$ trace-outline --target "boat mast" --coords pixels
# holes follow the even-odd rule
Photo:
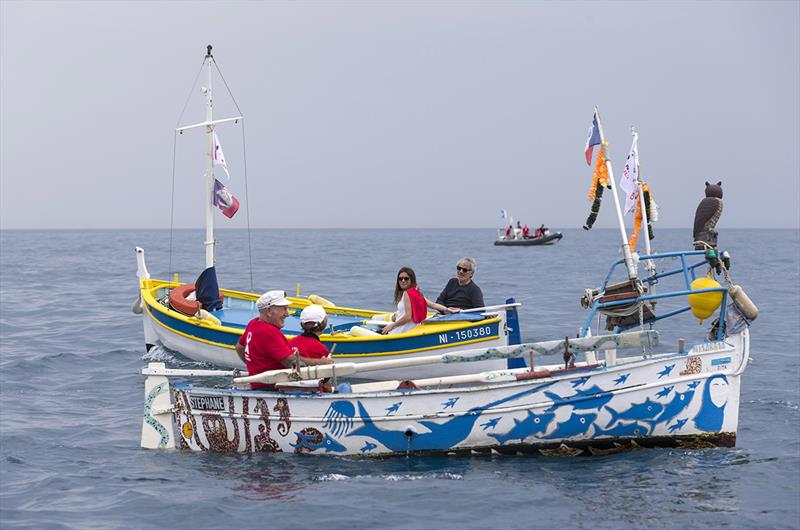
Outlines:
[[[632,258],[623,219],[617,190],[617,186],[614,178],[612,166],[609,154],[606,148],[607,145],[604,136],[602,124],[598,108],[595,105],[595,113],[597,117],[598,126],[602,148],[605,156],[605,162],[609,177],[608,183],[611,188],[615,204],[616,211],[622,242],[622,246],[624,258],[626,265],[629,279],[633,279],[637,278],[637,273],[636,268],[633,264]]]
[[[204,89],[206,99],[207,147],[208,145],[206,174],[207,182],[205,212],[206,225],[205,250],[205,267],[208,268],[214,265],[214,248],[215,244],[214,235],[214,230],[213,204],[215,181],[213,170],[214,146],[214,137],[212,85],[212,67],[213,57],[211,53],[212,46],[207,44],[207,53],[204,61],[207,63],[208,73],[207,85]]]

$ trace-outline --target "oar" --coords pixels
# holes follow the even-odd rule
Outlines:
[[[513,303],[509,304],[505,304],[467,309],[463,309],[458,313],[464,313],[479,312],[510,308],[513,307],[518,307],[522,305],[521,303]],[[367,320],[363,323],[368,325],[385,326],[390,323],[386,321],[371,320]],[[458,314],[457,312],[452,314]]]
[[[460,312],[464,313],[469,312],[478,312],[494,310],[499,309],[504,309],[514,307],[519,307],[523,304],[519,303],[512,303],[510,304],[503,304],[491,306],[477,307],[479,308],[462,309]]]
[[[521,369],[492,371],[472,374],[421,379],[416,379],[412,381],[415,387],[419,388],[469,383],[481,383],[512,382],[517,381],[516,374],[527,371],[527,368]],[[392,390],[396,390],[401,382],[400,380],[393,380],[389,381],[379,381],[355,384],[351,385],[352,391],[359,393]]]
[[[301,367],[297,370],[287,369],[269,371],[259,374],[234,378],[235,383],[256,383],[271,384],[308,379],[317,379],[336,376],[344,376],[374,371],[444,363],[471,362],[484,360],[518,358],[533,353],[544,355],[563,354],[567,343],[572,352],[581,352],[606,349],[619,349],[637,347],[644,345],[653,346],[658,345],[658,332],[653,330],[583,338],[551,341],[459,351],[438,355],[357,363],[341,363]]]
[[[247,375],[247,370],[218,370],[196,369],[179,369],[165,368],[163,363],[150,363],[147,367],[142,369],[141,373],[144,375],[155,375],[185,377],[238,377]]]

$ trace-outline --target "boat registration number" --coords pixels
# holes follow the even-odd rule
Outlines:
[[[473,328],[462,330],[458,330],[454,332],[455,340],[466,340],[478,338],[487,337],[492,335],[491,328],[490,326],[480,326],[482,327]]]
[[[189,396],[190,403],[193,410],[212,411],[225,411],[225,399],[220,396]]]

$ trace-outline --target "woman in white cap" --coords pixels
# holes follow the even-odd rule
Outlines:
[[[311,304],[302,310],[300,317],[300,323],[303,330],[302,334],[296,336],[289,341],[289,345],[297,349],[302,357],[315,359],[330,358],[330,353],[327,348],[320,340],[320,336],[326,328],[327,324],[327,315],[323,307],[315,304]]]
[[[332,360],[328,358],[311,358],[301,355],[297,358],[281,330],[289,313],[287,308],[290,304],[284,291],[273,290],[265,293],[258,299],[256,306],[259,311],[259,316],[250,321],[236,345],[236,352],[245,364],[250,375],[258,374],[266,371],[290,368],[295,360],[307,365],[331,364]],[[251,383],[251,389],[273,389],[275,385],[267,385],[260,383]]]

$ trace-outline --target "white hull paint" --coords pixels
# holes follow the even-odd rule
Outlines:
[[[203,388],[178,384],[172,397],[166,376],[150,376],[147,380],[142,446],[230,452],[274,451],[342,455],[379,455],[417,453],[541,451],[546,454],[576,454],[584,451],[599,452],[645,445],[711,444],[733,446],[738,426],[740,379],[749,359],[749,333],[747,329],[724,340],[701,344],[684,353],[661,354],[650,357],[620,358],[615,365],[562,373],[540,378],[443,388],[367,392],[291,394],[276,392]],[[524,370],[513,370],[505,374],[525,374]]]

